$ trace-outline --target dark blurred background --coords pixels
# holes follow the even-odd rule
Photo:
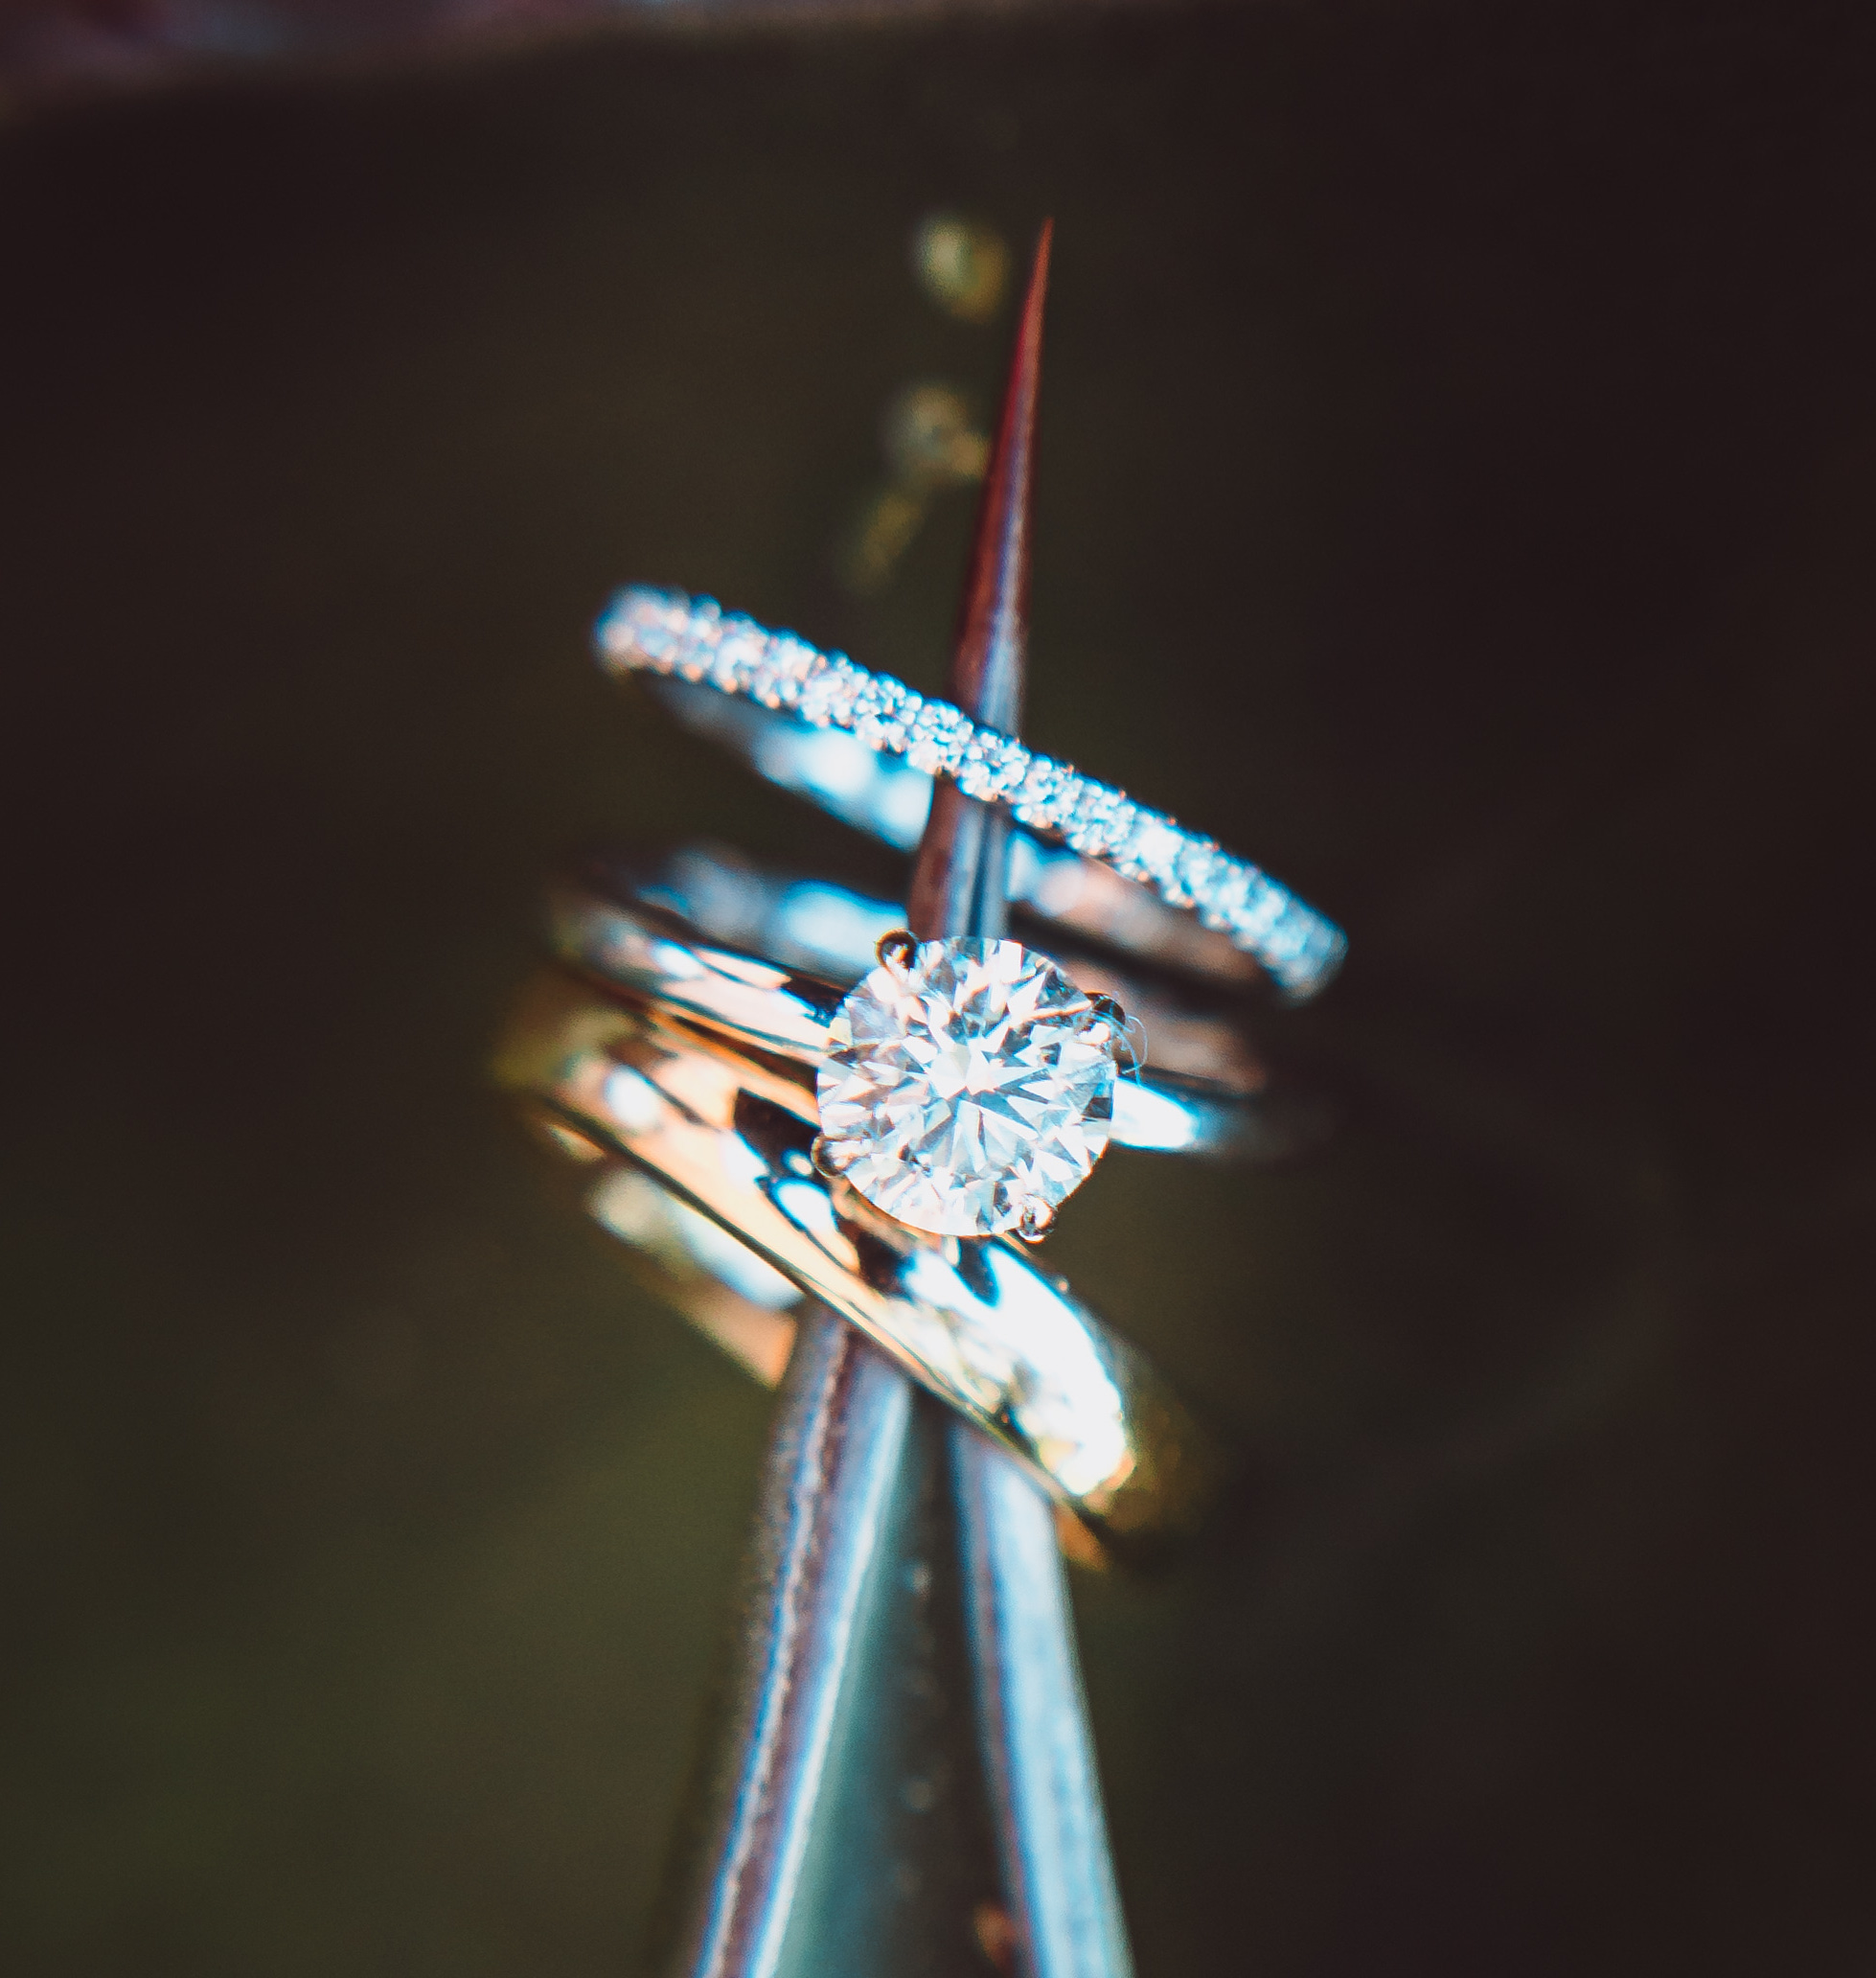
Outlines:
[[[1079,1578],[1082,1643],[1141,1974],[1865,1973],[1876,1967],[1868,1554],[1876,1060],[1869,1044],[1876,150],[1867,12],[1844,5],[1321,3],[606,33],[387,68],[218,70],[168,90],[23,105],[0,127],[8,898],[0,1523],[5,1544],[4,1966],[25,1974],[602,1974],[634,1967],[729,1608],[770,1401],[638,1286],[487,1085],[488,1051],[538,951],[538,882],[569,846],[703,835],[883,886],[895,865],[600,683],[585,640],[609,586],[635,577],[693,586],[930,686],[941,677],[972,495],[935,481],[874,541],[895,471],[881,424],[921,383],[987,417],[1009,316],[951,308],[914,264],[921,223],[953,213],[1019,256],[1045,213],[1058,222],[1041,439],[1031,737],[1259,856],[1346,922],[1355,959],[1320,1009],[1272,1022],[1350,1108],[1335,1146],[1287,1172],[1204,1172],[1117,1155],[1065,1218],[1051,1254],[1233,1432],[1262,1484],[1165,1579]]]

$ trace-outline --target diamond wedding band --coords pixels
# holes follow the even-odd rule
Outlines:
[[[1151,891],[1257,962],[1291,1000],[1304,1000],[1324,986],[1342,960],[1346,940],[1332,923],[1256,867],[1171,819],[972,719],[948,702],[924,698],[891,678],[870,672],[847,658],[677,591],[635,586],[619,593],[598,626],[599,652],[608,668],[698,685],[754,703],[804,730],[848,734],[881,759],[900,759],[916,773],[949,775],[972,798],[1003,806],[1028,830]]]

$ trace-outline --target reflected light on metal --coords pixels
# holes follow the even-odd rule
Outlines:
[[[905,908],[899,902],[869,897],[826,881],[797,879],[773,871],[723,847],[694,844],[649,862],[610,861],[583,880],[591,912],[602,918],[638,902],[669,914],[709,942],[726,943],[783,966],[819,975],[844,989],[872,969],[880,937],[904,923]],[[1250,1034],[1252,1010],[1227,984],[1187,990],[1157,969],[1144,973],[1063,942],[1033,940],[1087,991],[1109,995],[1144,1023],[1150,1035],[1152,1064],[1168,1071],[1212,1080],[1241,1093],[1261,1092],[1271,1076]],[[560,920],[563,954],[580,966],[591,958],[575,912]],[[1010,864],[1014,874],[1023,865],[1026,842],[1018,834],[1012,841]]]
[[[635,1179],[604,1180],[588,1200],[600,1219],[650,1252],[686,1309],[745,1365],[772,1365],[776,1331],[749,1314],[785,1305],[780,1282],[856,1327],[913,1377],[1010,1453],[1110,1543],[1133,1552],[1172,1544],[1194,1527],[1219,1477],[1217,1453],[1148,1364],[1048,1273],[1025,1245],[921,1236],[877,1215],[845,1184],[820,1176],[810,1160],[813,1124],[761,1095],[762,1072],[621,1009],[604,1037],[577,984],[538,995],[530,1038],[513,1041],[503,1078],[610,1162],[629,1163]],[[725,1329],[721,1291],[695,1305],[697,1281],[728,1279],[745,1310]]]
[[[620,904],[607,888],[635,889],[621,876],[562,882],[552,894],[555,943],[565,963],[657,1023],[681,1025],[693,1042],[721,1046],[729,1057],[760,1052],[763,1066],[744,1071],[769,1098],[812,1125],[819,1120],[813,1075],[827,1063],[829,1023],[853,981],[869,971],[880,935],[904,923],[904,912],[821,884],[763,883],[757,874],[738,899],[720,868],[706,890],[755,948],[784,958],[774,962],[718,945],[687,928],[684,941],[665,934],[660,910]],[[1132,1099],[1116,1098],[1111,1143],[1217,1158],[1278,1160],[1317,1138],[1325,1109],[1288,1090],[1271,1093],[1268,1074],[1237,1021],[1221,1011],[1205,1012],[1084,957],[1068,957],[1064,971],[1091,997],[1110,996],[1129,1015]],[[636,898],[678,913],[692,897],[675,872],[636,888]],[[804,960],[838,963],[832,978],[782,965]],[[789,929],[796,916],[807,925],[808,954]],[[864,947],[835,954],[834,943],[864,936]],[[1150,1039],[1154,1063],[1138,1066]]]
[[[1132,1146],[1162,1151],[1181,1151],[1190,1148],[1199,1136],[1190,1110],[1150,1090],[1132,1078],[1117,1081],[1113,1096],[1116,1136]]]
[[[1099,1781],[1087,1724],[1055,1522],[1029,1480],[985,1443],[966,1434],[953,1438],[955,1489],[967,1572],[966,1601],[978,1670],[982,1740],[1000,1828],[1012,1918],[1025,1969],[1048,1978],[1120,1978],[1131,1969],[1124,1920],[1109,1854]]]
[[[904,1378],[849,1325],[823,1310],[808,1313],[788,1372],[764,1480],[748,1608],[763,1621],[745,1636],[746,1666],[739,1691],[743,1706],[729,1744],[730,1768],[721,1787],[726,1809],[722,1837],[684,1967],[697,1978],[769,1978],[779,1965],[821,1794],[832,1732],[853,1654],[862,1600],[905,1440],[912,1393]]]

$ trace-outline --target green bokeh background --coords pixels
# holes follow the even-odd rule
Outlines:
[[[1808,5],[1490,7],[1465,0],[596,37],[423,71],[238,81],[41,114],[0,128],[9,848],[0,1518],[5,1547],[4,1964],[32,1974],[586,1974],[632,1968],[696,1739],[750,1510],[769,1400],[640,1290],[486,1085],[488,1049],[538,949],[539,879],[569,846],[703,835],[883,886],[895,866],[599,682],[585,636],[609,586],[633,576],[695,586],[930,686],[940,678],[971,503],[943,501],[882,595],[844,592],[835,550],[881,473],[878,422],[897,388],[931,377],[990,402],[1008,328],[949,321],[914,284],[906,243],[932,209],[1057,233],[1037,527],[1031,737],[1260,856],[1346,922],[1356,958],[1321,1009],[1272,1024],[1349,1103],[1336,1146],[1290,1172],[1198,1172],[1118,1154],[1065,1215],[1052,1254],[1239,1440],[1262,1482],[1163,1581],[1078,1580],[1086,1666],[1141,1973],[1865,1972],[1870,1966],[1870,1110],[1872,334],[1870,36],[1856,10]]]

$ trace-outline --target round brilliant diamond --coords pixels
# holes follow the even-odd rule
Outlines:
[[[827,1162],[878,1208],[911,1227],[945,1234],[982,1236],[1016,1229],[1029,1212],[1040,1221],[1086,1179],[1110,1138],[1116,1065],[1114,1025],[1053,962],[1013,941],[962,937],[922,944],[902,966],[881,964],[848,995],[830,1025],[828,1058],[816,1081]]]

